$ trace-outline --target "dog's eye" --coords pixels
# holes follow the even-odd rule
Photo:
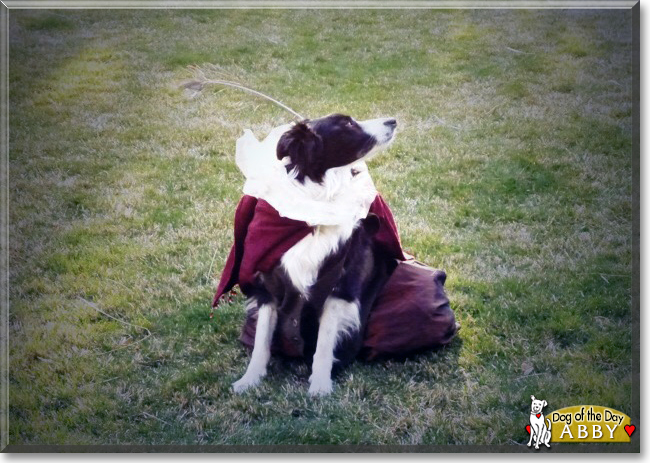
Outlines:
[[[354,122],[351,120],[350,120],[345,123],[346,128],[347,127],[350,128],[354,127]]]

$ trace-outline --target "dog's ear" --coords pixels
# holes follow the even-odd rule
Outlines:
[[[531,400],[535,401],[533,400],[535,400],[535,396],[533,395],[531,395]]]
[[[380,227],[380,220],[378,216],[373,213],[369,213],[367,217],[363,221],[363,226],[365,230],[369,235],[374,236],[378,231]]]
[[[543,400],[543,406],[542,404],[543,407],[547,406],[547,401],[545,400]]]
[[[309,128],[305,120],[297,123],[289,130],[282,135],[277,145],[276,151],[276,155],[279,161],[288,156],[291,161],[289,166],[297,168],[297,177],[301,182],[306,175],[316,182],[320,182],[324,174],[323,169],[323,162],[322,155],[323,145],[321,137]]]

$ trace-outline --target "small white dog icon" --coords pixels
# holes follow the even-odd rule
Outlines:
[[[546,426],[544,420],[545,418],[541,410],[548,404],[545,400],[536,400],[535,396],[531,395],[532,401],[530,419],[530,438],[527,446],[530,447],[534,437],[535,439],[535,449],[539,449],[539,444],[542,443],[550,448],[549,442],[551,437],[551,422],[547,418],[548,428]]]

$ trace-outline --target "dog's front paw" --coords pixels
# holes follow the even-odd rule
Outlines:
[[[529,447],[531,447],[532,444],[530,442],[526,445]]]
[[[252,387],[256,386],[260,383],[262,376],[244,375],[241,379],[232,384],[235,393],[242,393],[248,389]]]
[[[332,380],[328,377],[318,378],[313,376],[308,380],[310,381],[309,394],[313,396],[319,395],[322,396],[329,395],[333,389],[333,385]]]

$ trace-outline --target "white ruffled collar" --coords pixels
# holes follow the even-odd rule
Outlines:
[[[248,128],[236,143],[236,164],[245,176],[246,180],[243,190],[244,194],[250,195],[266,201],[283,217],[306,222],[310,225],[349,225],[366,216],[377,193],[364,161],[353,165],[328,170],[321,185],[306,178],[303,185],[297,181],[291,173],[287,173],[284,162],[278,160],[276,156],[277,143],[284,132],[290,129],[291,125],[287,124],[273,129],[261,143]]]

